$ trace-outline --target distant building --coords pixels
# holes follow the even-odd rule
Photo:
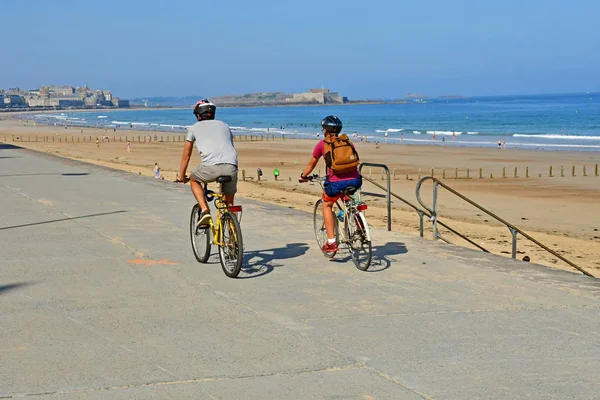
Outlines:
[[[322,89],[311,89],[307,92],[299,93],[295,93],[290,97],[286,99],[286,102],[291,103],[296,103],[303,104],[301,103],[318,104],[343,104],[348,102],[348,99],[346,97],[342,97],[336,92],[330,92],[329,89],[324,88]]]
[[[24,97],[19,95],[11,94],[5,94],[3,97],[3,101],[4,105],[9,107],[14,106],[19,106],[26,105],[26,102]]]
[[[112,102],[113,106],[120,108],[129,108],[130,106],[129,100],[122,100],[117,97],[112,96]]]
[[[48,92],[51,96],[62,97],[69,97],[74,95],[75,93],[75,88],[71,86],[48,86],[46,88]]]

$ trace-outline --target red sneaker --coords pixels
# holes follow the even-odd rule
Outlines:
[[[339,250],[336,242],[332,243],[327,242],[323,245],[322,250],[324,252],[329,253],[333,253],[338,251]]]

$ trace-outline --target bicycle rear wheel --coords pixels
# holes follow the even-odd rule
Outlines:
[[[198,262],[202,263],[206,263],[210,255],[211,245],[210,240],[211,240],[210,236],[212,231],[210,228],[197,228],[197,224],[199,219],[199,213],[200,211],[198,203],[192,209],[190,220],[190,236],[194,255]]]
[[[349,212],[345,226],[347,243],[354,263],[359,270],[366,271],[370,266],[372,258],[372,247],[368,225],[365,216],[359,211],[354,210]]]
[[[243,242],[241,229],[238,221],[234,214],[226,211],[221,217],[222,230],[220,240],[222,244],[219,247],[219,252],[220,260],[224,273],[229,277],[233,278],[237,277],[241,269],[243,261]]]
[[[332,258],[335,256],[336,252],[324,252],[321,250],[323,246],[327,240],[327,234],[325,225],[323,217],[323,213],[322,206],[323,200],[319,199],[316,203],[314,209],[313,216],[313,220],[315,235],[319,249],[324,253],[325,257]],[[339,230],[337,218],[334,213],[334,227],[335,235],[337,242],[339,242],[338,238],[339,234],[338,235]]]

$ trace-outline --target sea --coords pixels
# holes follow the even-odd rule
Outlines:
[[[479,147],[498,147],[499,142],[507,148],[522,148],[540,150],[600,151],[600,93],[580,93],[575,94],[533,95],[436,99],[418,99],[403,103],[241,108],[217,108],[217,118],[229,124],[235,135],[285,135],[290,138],[316,138],[320,133],[320,120],[327,115],[336,115],[344,122],[344,132],[358,140],[385,143]],[[54,114],[34,114],[27,117],[40,123],[81,127],[103,127],[113,130],[149,130],[178,133],[185,133],[186,129],[194,123],[195,119],[190,105],[189,109],[155,109],[105,110],[78,112],[58,112]]]

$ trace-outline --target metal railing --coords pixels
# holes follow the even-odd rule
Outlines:
[[[386,198],[387,206],[387,211],[388,231],[391,231],[391,224],[392,220],[391,211],[391,196],[401,201],[405,204],[417,211],[420,219],[420,236],[424,237],[424,216],[426,212],[410,202],[391,191],[390,184],[390,172],[388,167],[383,164],[365,162],[359,165],[359,171],[362,176],[362,167],[367,166],[385,169],[387,178],[386,187],[378,183],[372,179],[364,176],[362,178],[384,191],[385,195],[361,190],[359,194],[378,197],[382,197]]]
[[[524,237],[564,262],[586,275],[591,277],[595,277],[588,272],[538,241],[520,229],[491,212],[450,187],[446,185],[436,178],[430,176],[426,176],[419,180],[416,187],[416,197],[421,206],[430,213],[430,217],[433,227],[433,240],[440,239],[448,243],[451,243],[441,236],[438,229],[438,225],[442,226],[449,230],[478,248],[488,253],[489,251],[465,236],[459,233],[438,220],[438,203],[437,198],[438,190],[438,186],[440,186],[456,196],[470,204],[506,226],[509,230],[512,236],[512,258],[516,260],[517,246],[517,235],[520,234]],[[430,208],[422,201],[420,193],[422,185],[427,180],[433,181],[433,193],[432,208]]]

